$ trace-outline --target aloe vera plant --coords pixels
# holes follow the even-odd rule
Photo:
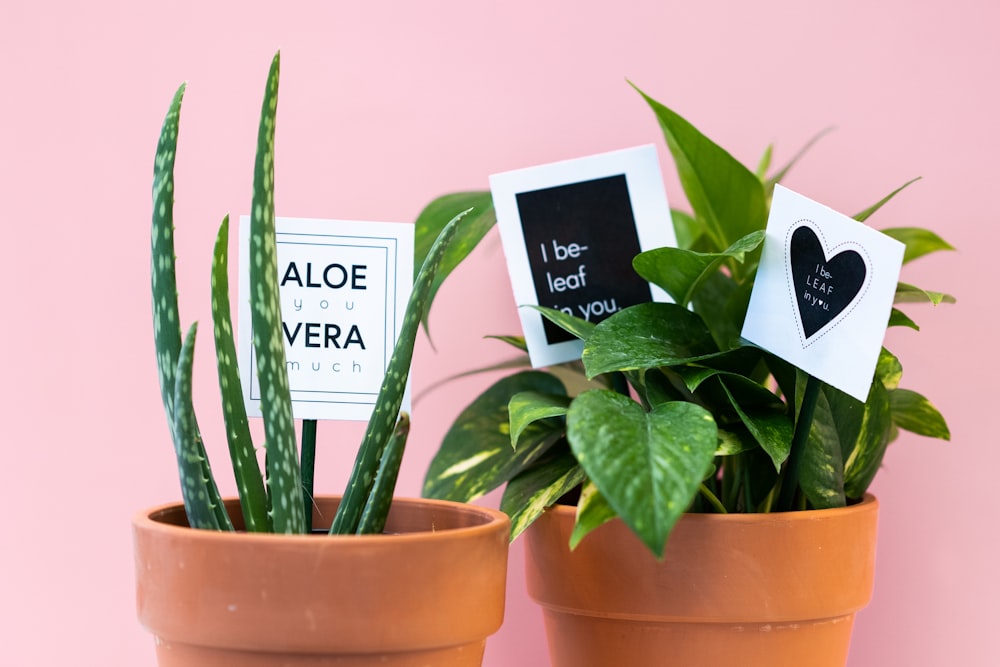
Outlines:
[[[274,141],[281,54],[276,54],[271,64],[261,111],[254,171],[250,237],[250,277],[254,351],[261,390],[266,452],[266,476],[262,475],[250,433],[237,361],[229,299],[228,262],[229,216],[222,220],[216,241],[211,276],[212,314],[220,391],[230,453],[246,531],[301,534],[310,531],[311,484],[303,485],[303,475],[311,479],[311,469],[303,470],[299,460],[281,329],[274,205]],[[186,87],[182,84],[173,97],[159,137],[154,165],[151,264],[154,336],[161,394],[175,449],[184,503],[191,528],[233,530],[233,524],[223,505],[198,426],[192,396],[192,373],[198,323],[181,336],[174,249],[174,172],[181,107]],[[345,493],[330,531],[337,534],[382,532],[388,512],[409,428],[409,416],[400,412],[418,329],[432,292],[437,269],[452,237],[461,228],[462,212],[441,229],[423,255],[397,341]],[[303,427],[304,441],[315,434],[315,423]]]
[[[671,215],[680,247],[649,250],[634,257],[631,269],[670,294],[675,303],[646,303],[628,307],[595,324],[555,310],[538,308],[545,317],[584,341],[582,360],[539,370],[521,370],[494,383],[462,411],[446,435],[426,475],[424,495],[466,502],[506,484],[500,507],[512,517],[512,540],[554,502],[575,502],[578,517],[570,545],[617,515],[660,557],[673,525],[684,512],[757,512],[842,506],[863,496],[879,468],[888,445],[903,429],[934,438],[950,438],[945,419],[922,394],[900,387],[902,364],[884,347],[865,403],[818,381],[787,362],[739,338],[757,270],[774,186],[802,154],[768,177],[772,152],[768,147],[756,171],[747,168],[672,110],[642,93],[660,125],[691,209]],[[488,191],[449,194],[429,204],[416,223],[426,245],[458,206],[476,206],[477,225],[454,250],[447,266],[453,268],[496,220]],[[905,244],[904,263],[952,247],[928,229],[909,227],[882,230]],[[951,302],[953,297],[898,283],[895,302]],[[853,217],[862,223],[913,181]],[[903,311],[894,307],[887,326],[918,327]],[[526,366],[524,340],[516,336],[496,337],[517,347]],[[512,361],[487,370],[515,366]]]

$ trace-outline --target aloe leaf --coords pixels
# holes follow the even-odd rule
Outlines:
[[[930,303],[934,305],[939,305],[942,303],[948,303],[952,304],[956,303],[956,299],[951,295],[944,293],[925,290],[910,284],[899,282],[897,286],[894,298],[894,303]]]
[[[176,279],[173,214],[174,192],[174,167],[180,114],[185,87],[181,85],[175,93],[162,126],[155,157],[152,194],[153,206],[151,230],[151,290],[153,306],[154,338],[161,395],[180,468],[183,460],[198,459],[200,468],[197,473],[185,462],[186,470],[179,470],[184,489],[184,479],[201,479],[197,484],[198,492],[191,497],[204,494],[215,517],[214,521],[205,524],[201,518],[191,518],[191,513],[200,516],[204,513],[186,505],[191,525],[203,524],[207,527],[231,527],[228,515],[222,505],[206,456],[192,405],[179,422],[175,407],[178,389],[178,369],[183,344],[181,336]],[[180,387],[186,400],[190,400],[190,377],[185,386]]]
[[[415,222],[415,280],[418,271],[436,239],[446,224],[457,212],[472,209],[462,226],[456,233],[445,253],[431,287],[425,310],[421,317],[425,330],[429,331],[429,314],[432,303],[441,285],[457,266],[472,252],[482,239],[497,222],[490,191],[477,191],[448,194],[433,200],[418,216]]]
[[[569,545],[571,550],[576,548],[585,536],[598,527],[617,517],[615,512],[593,482],[588,480],[583,486],[577,508],[577,514],[573,531],[570,537]]]
[[[597,325],[585,343],[582,357],[589,378],[611,371],[631,371],[695,361],[718,353],[718,349],[712,345],[710,334],[699,316],[676,304],[660,303],[645,303],[629,307],[614,314]]]
[[[357,534],[379,534],[383,532],[391,505],[396,483],[410,428],[410,419],[408,413],[402,412],[399,417],[394,430],[381,455],[375,481],[362,512],[357,530]]]
[[[616,512],[658,558],[662,558],[667,537],[673,526],[689,505],[712,462],[717,443],[717,429],[710,412],[695,404],[686,402],[661,403],[646,413],[638,403],[625,396],[608,390],[591,390],[574,399],[567,417],[567,436],[577,460]]]
[[[248,423],[238,365],[238,356],[233,332],[229,294],[228,261],[229,217],[226,216],[221,223],[215,244],[212,271],[212,312],[219,384],[228,443],[245,525],[247,532],[269,532],[270,528],[267,510],[267,498]]]
[[[408,380],[416,337],[420,327],[421,314],[425,311],[433,281],[446,250],[469,211],[465,210],[454,217],[443,229],[422,264],[404,312],[403,321],[360,447],[342,500],[330,529],[330,534],[347,534],[355,532],[374,482],[379,458],[396,425]]]
[[[233,530],[232,525],[220,498],[218,490],[211,472],[197,424],[193,405],[192,384],[194,352],[198,323],[193,323],[190,328],[180,351],[175,377],[173,428],[173,435],[183,498],[189,524],[193,528],[219,530]]]
[[[903,190],[922,178],[918,177],[908,181],[884,197],[873,205],[853,216],[856,221],[860,222],[864,222],[873,214],[892,199]]]
[[[500,509],[511,518],[511,529],[510,540],[514,540],[527,528],[549,507],[565,494],[582,483],[585,476],[573,455],[567,450],[554,455],[523,471],[508,482],[501,500]]]
[[[666,290],[678,305],[687,306],[691,301],[696,290],[709,276],[715,273],[722,262],[730,258],[742,262],[747,253],[757,249],[763,243],[765,235],[763,229],[745,236],[721,253],[703,253],[677,248],[663,247],[641,253],[633,259],[633,267],[640,276]]]
[[[253,337],[267,452],[267,469],[268,483],[273,500],[271,514],[273,528],[276,533],[304,533],[306,524],[304,507],[301,501],[302,487],[282,332],[275,229],[274,192],[274,139],[281,54],[275,54],[269,72],[261,113],[254,170],[250,230],[250,265],[249,270]]]
[[[173,405],[177,364],[182,345],[176,279],[173,212],[174,194],[174,169],[180,114],[185,87],[183,83],[176,91],[162,125],[155,156],[152,195],[151,256],[151,288],[153,311],[154,336],[160,389],[168,423],[173,424]]]
[[[717,251],[726,248],[750,233],[765,228],[767,209],[764,187],[754,174],[722,148],[706,137],[679,115],[636,88],[653,110],[663,131],[669,149],[675,161],[682,186],[697,218],[704,221]]]
[[[944,418],[938,410],[923,396],[915,391],[904,389],[895,389],[889,393],[893,423],[903,429],[921,435],[950,441],[950,431]]]
[[[469,502],[505,483],[541,456],[562,434],[562,430],[554,431],[543,422],[536,422],[522,430],[517,452],[511,446],[508,404],[511,398],[519,392],[530,391],[553,395],[566,392],[560,381],[550,374],[538,371],[525,371],[501,379],[482,393],[460,413],[443,439],[441,446],[430,463],[423,487],[423,495],[427,497]]]
[[[544,394],[532,391],[516,393],[510,400],[508,406],[511,444],[516,451],[520,436],[529,425],[540,420],[565,416],[571,399],[564,394]]]
[[[903,262],[904,264],[929,254],[940,251],[951,251],[956,249],[935,233],[927,229],[912,227],[904,228],[891,228],[880,230],[885,234],[903,243],[905,247]]]

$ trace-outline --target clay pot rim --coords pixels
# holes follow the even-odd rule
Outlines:
[[[719,522],[733,524],[755,524],[765,522],[786,522],[809,521],[825,517],[829,517],[831,512],[847,515],[874,510],[878,508],[878,500],[872,493],[866,492],[860,501],[843,507],[822,509],[761,513],[684,513],[680,521],[702,523]],[[553,505],[545,511],[561,515],[569,513],[576,514],[577,510],[576,505]],[[620,517],[615,516],[614,521],[621,521]]]
[[[447,513],[465,515],[471,519],[472,524],[452,528],[374,535],[281,534],[275,533],[250,533],[239,530],[235,532],[193,529],[185,525],[178,525],[161,521],[162,517],[179,512],[184,515],[184,502],[176,501],[141,510],[133,515],[132,522],[134,529],[166,536],[190,536],[193,530],[203,540],[222,543],[236,541],[249,545],[256,543],[276,544],[282,542],[289,544],[308,543],[336,544],[341,549],[354,545],[360,548],[370,548],[376,545],[392,548],[416,541],[454,540],[460,538],[474,539],[495,532],[498,524],[505,524],[508,534],[510,521],[506,514],[498,510],[475,505],[444,500],[406,497],[397,497],[393,499],[393,506],[412,508],[427,507]],[[239,507],[238,498],[227,497],[222,499],[227,506],[234,503]],[[319,495],[316,500],[339,500],[341,496]]]

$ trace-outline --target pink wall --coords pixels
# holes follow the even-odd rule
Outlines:
[[[993,665],[998,584],[994,478],[1000,455],[981,419],[993,411],[988,374],[1000,370],[986,350],[998,323],[991,309],[996,302],[990,249],[997,246],[996,179],[1000,10],[981,0],[805,3],[787,0],[753,2],[582,1],[296,3],[226,2],[6,2],[0,12],[0,188],[3,203],[2,288],[2,492],[6,506],[0,537],[0,663],[12,665],[152,665],[152,641],[134,619],[129,517],[137,509],[179,497],[155,376],[147,288],[149,196],[153,147],[163,114],[175,86],[188,79],[178,164],[178,242],[184,322],[208,318],[207,281],[212,236],[222,214],[247,212],[256,116],[269,57],[280,46],[283,68],[278,136],[277,197],[279,214],[409,221],[431,197],[448,190],[485,187],[490,172],[650,142],[663,146],[655,121],[625,78],[677,109],[747,162],[774,140],[781,161],[821,127],[837,125],[788,181],[793,188],[851,214],[915,175],[925,179],[871,221],[875,226],[932,225],[962,250],[916,264],[905,276],[912,282],[960,295],[958,307],[914,312],[923,332],[893,332],[890,342],[907,369],[905,381],[929,394],[950,418],[954,437],[950,445],[908,436],[893,447],[874,489],[883,501],[875,601],[858,619],[851,665]],[[495,236],[446,288],[431,320],[437,352],[421,341],[415,368],[417,391],[440,378],[507,354],[481,335],[516,332],[515,312]],[[513,547],[507,622],[488,647],[487,665],[546,666],[539,613],[523,592],[521,544]],[[400,492],[417,495],[425,465],[461,402],[488,382],[475,377],[429,394],[417,406],[414,436]],[[359,428],[322,425],[321,489],[339,491]],[[203,426],[219,469],[226,464],[208,345],[198,365]],[[681,199],[674,174],[666,168],[669,195]]]

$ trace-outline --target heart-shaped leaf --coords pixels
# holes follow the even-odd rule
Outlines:
[[[679,364],[704,358],[718,353],[706,326],[698,315],[676,304],[662,303],[644,303],[624,309],[598,324],[587,338],[582,357],[589,378],[610,371],[627,371]]]
[[[712,462],[717,442],[717,427],[710,413],[696,404],[684,402],[670,402],[657,405],[649,412],[626,396],[608,390],[592,390],[578,396],[571,405],[567,418],[567,435],[577,460],[616,512],[657,557],[662,557],[667,537],[673,526],[690,504]]]

